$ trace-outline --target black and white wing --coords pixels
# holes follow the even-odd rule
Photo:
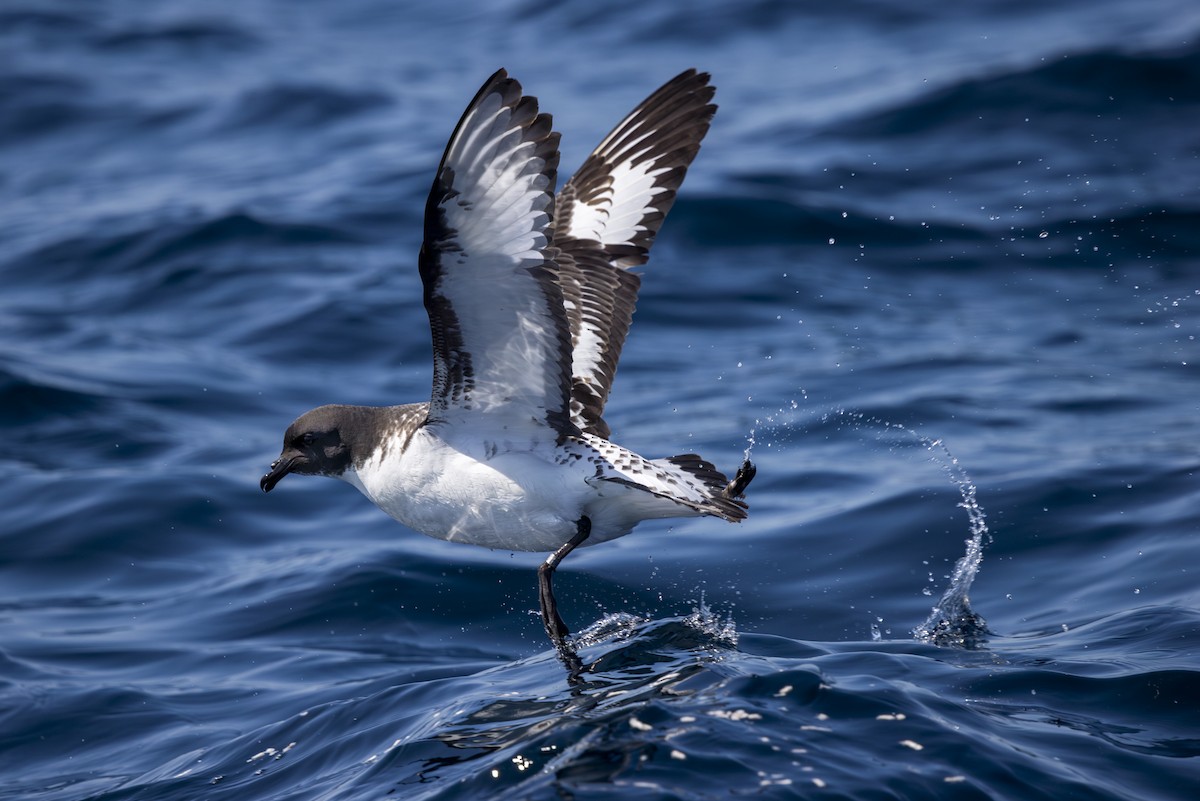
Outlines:
[[[461,422],[477,415],[495,415],[500,424],[539,422],[562,434],[575,430],[569,421],[571,338],[555,264],[549,254],[559,140],[549,115],[539,114],[536,99],[522,96],[521,86],[501,69],[483,85],[464,113],[445,150],[426,206],[424,238],[419,263],[433,340],[434,374],[429,419],[435,422]]]
[[[572,378],[570,408],[572,419],[582,430],[607,438],[610,432],[602,417],[635,306],[640,279],[628,269],[646,263],[651,246],[716,111],[708,74],[687,70],[656,90],[612,130],[558,194],[553,238],[572,339]]]

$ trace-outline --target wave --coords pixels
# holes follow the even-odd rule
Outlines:
[[[786,179],[775,173],[765,181],[754,175],[739,176],[745,185],[754,185],[756,195],[767,194],[761,186],[779,188],[783,197],[768,197],[727,194],[698,198],[679,198],[672,210],[669,235],[706,247],[766,247],[792,245],[857,247],[864,244],[898,247],[927,247],[931,239],[958,244],[981,241],[985,232],[957,226],[934,223],[917,226],[872,214],[864,210],[849,211],[815,202],[799,202],[788,197],[789,191],[780,186]],[[803,186],[806,182],[798,177],[791,186]]]
[[[10,7],[0,9],[0,31],[6,31],[10,36],[27,37],[32,40],[52,40],[60,38],[72,38],[93,33],[98,27],[97,22],[89,16],[89,12],[83,8],[78,6],[69,11],[40,7]]]
[[[103,407],[107,399],[93,393],[54,385],[43,381],[35,380],[0,363],[0,408],[4,409],[3,426],[21,427],[46,417],[79,415],[94,411]]]
[[[317,83],[276,83],[242,92],[226,113],[222,127],[229,130],[265,128],[276,133],[279,128],[307,129],[313,126],[331,124],[363,113],[390,105],[392,99],[382,92],[350,89]]]
[[[1119,199],[1107,208],[1099,204],[1084,216],[1072,205],[1032,209],[1014,221],[1015,213],[991,220],[984,214],[962,219],[933,214],[925,219],[879,213],[879,204],[869,192],[833,205],[819,194],[826,177],[746,174],[738,177],[742,187],[753,193],[680,199],[673,210],[668,236],[700,248],[804,247],[826,252],[833,261],[856,260],[865,255],[877,269],[952,269],[994,268],[998,258],[1017,257],[1024,266],[1109,270],[1115,260],[1129,262],[1150,259],[1167,264],[1200,251],[1200,208],[1188,196],[1176,196],[1163,205],[1130,204]],[[895,173],[892,192],[910,192],[913,178]],[[921,261],[897,261],[892,255],[919,251]],[[1185,277],[1186,271],[1177,269],[1164,274]],[[769,192],[778,192],[778,197],[761,197]],[[889,256],[880,258],[880,248]]]
[[[202,48],[220,51],[241,51],[251,49],[262,44],[262,39],[245,28],[237,26],[226,20],[211,18],[197,18],[158,24],[139,24],[105,32],[95,38],[95,45],[100,48],[117,51],[136,51],[156,47],[165,47],[173,50]]]
[[[70,75],[25,72],[0,75],[0,142],[12,143],[22,139],[38,137],[69,128],[94,118],[96,110],[90,101],[90,87],[83,79]]]
[[[101,98],[93,84],[77,74],[26,71],[0,74],[0,143],[32,142],[40,145],[45,137],[83,132],[93,133],[100,131],[141,136],[149,130],[167,127],[193,115],[199,107],[186,104],[170,104],[157,107],[123,99]]]
[[[1145,124],[1144,114],[1167,110],[1178,113],[1186,106],[1200,102],[1200,49],[1194,46],[1173,51],[1131,53],[1107,49],[1062,55],[1058,60],[1004,73],[969,78],[894,107],[837,125],[831,133],[842,137],[869,138],[926,136],[948,127],[961,131],[987,131],[986,140],[995,142],[1002,127],[1024,128],[1031,122],[1043,127],[1051,120],[1075,127],[1088,116],[1102,125],[1105,118],[1136,114],[1136,124]]]
[[[12,262],[16,276],[47,270],[57,271],[64,278],[101,274],[109,276],[126,272],[136,272],[155,267],[162,268],[182,260],[195,261],[206,254],[230,248],[257,247],[266,249],[354,243],[360,240],[347,230],[320,223],[282,221],[245,211],[231,211],[214,216],[175,220],[140,220],[141,225],[120,233],[111,233],[98,226],[96,231],[49,243],[17,257]]]
[[[808,169],[798,170],[786,159],[775,170],[733,170],[734,186],[756,202],[770,197],[800,210],[781,213],[760,207],[754,219],[736,218],[747,230],[763,235],[763,228],[788,226],[811,244],[857,237],[862,243],[931,245],[960,265],[997,260],[994,253],[973,254],[976,245],[1055,266],[1112,264],[1113,260],[1169,259],[1194,253],[1200,240],[1200,213],[1192,180],[1196,143],[1194,128],[1185,121],[1200,111],[1200,46],[1167,51],[1127,52],[1104,48],[991,74],[962,78],[953,84],[814,129],[803,123],[791,123],[770,133],[777,141],[805,150]],[[768,231],[766,241],[788,240]]]

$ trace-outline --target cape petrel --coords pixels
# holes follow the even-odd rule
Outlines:
[[[412,529],[435,538],[499,549],[552,552],[538,570],[541,618],[553,646],[568,666],[579,663],[566,639],[570,633],[557,610],[551,582],[554,569],[572,549],[625,536],[642,520],[710,515],[738,523],[748,512],[741,496],[756,471],[747,459],[732,480],[695,454],[649,460],[614,443],[602,415],[634,309],[640,277],[629,269],[642,265],[716,111],[708,75],[690,69],[661,86],[615,127],[556,196],[559,134],[520,84],[501,69],[488,79],[465,110],[446,147],[427,202],[419,264],[433,345],[433,387],[429,401],[388,407],[326,405],[302,414],[285,432],[282,452],[259,485],[267,493],[288,473],[336,477],[353,485],[386,513]]]

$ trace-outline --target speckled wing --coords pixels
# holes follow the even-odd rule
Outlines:
[[[647,517],[688,516],[682,509],[690,510],[692,514],[717,516],[731,522],[737,522],[747,517],[747,505],[727,491],[728,479],[710,463],[695,454],[684,454],[663,459],[649,460],[618,445],[594,435],[585,434],[567,446],[566,454],[578,454],[595,468],[595,475],[588,481],[594,484],[615,483],[643,492],[666,503],[642,504],[640,513]]]
[[[572,378],[570,408],[573,420],[582,430],[607,438],[610,430],[602,417],[635,306],[640,279],[628,269],[646,263],[651,246],[711,122],[716,106],[710,103],[714,93],[707,74],[688,69],[654,92],[610,132],[559,193],[553,238],[572,339]]]
[[[549,255],[559,140],[549,115],[538,113],[536,98],[522,96],[521,86],[501,69],[484,84],[463,114],[445,150],[426,206],[424,238],[419,263],[433,343],[434,373],[429,418],[435,422],[458,422],[491,414],[500,425],[537,421],[565,434],[575,430],[569,420],[571,337],[555,263]]]

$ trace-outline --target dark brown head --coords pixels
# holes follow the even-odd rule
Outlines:
[[[270,492],[285,475],[292,473],[308,475],[341,476],[352,463],[353,453],[352,443],[362,438],[355,435],[359,417],[353,413],[354,407],[327,405],[311,410],[295,420],[285,432],[282,453],[272,464],[268,473],[261,478],[260,487],[265,492]]]

